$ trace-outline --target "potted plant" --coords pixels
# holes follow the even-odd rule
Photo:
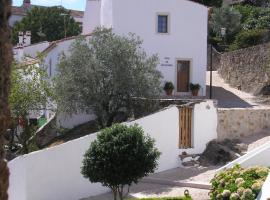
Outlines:
[[[172,95],[173,89],[174,91],[174,86],[172,82],[166,82],[164,86],[164,88],[163,88],[167,95]]]
[[[195,84],[191,83],[190,85],[190,89],[192,93],[193,96],[198,96],[198,93],[201,87],[200,84]]]

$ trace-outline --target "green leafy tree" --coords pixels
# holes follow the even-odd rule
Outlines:
[[[153,173],[158,164],[157,161],[161,153],[154,147],[154,140],[149,137],[144,135],[144,131],[136,125],[128,127],[127,125],[116,124],[111,127],[103,130],[98,134],[97,139],[91,145],[87,152],[85,153],[81,172],[85,178],[87,178],[92,182],[99,182],[103,184],[103,186],[109,187],[113,192],[114,196],[114,200],[116,200],[118,195],[120,200],[123,200],[123,189],[125,185],[129,186],[133,183],[137,183],[138,179],[142,178],[150,173]]]
[[[221,7],[223,3],[223,0],[192,0],[192,1],[203,4],[203,5],[211,7]]]
[[[268,0],[245,0],[244,3],[244,4],[260,7],[269,7],[270,3],[270,1]]]
[[[96,29],[93,33],[89,42],[82,39],[76,41],[70,48],[70,54],[68,57],[64,55],[60,58],[60,63],[58,67],[58,74],[55,79],[55,91],[57,103],[59,110],[66,113],[72,113],[81,111],[88,112],[94,111],[101,127],[106,127],[115,122],[123,121],[132,115],[132,111],[136,109],[134,102],[134,98],[147,98],[159,95],[161,91],[161,74],[156,68],[158,61],[157,56],[148,57],[141,47],[142,41],[133,35],[127,37],[114,34],[110,29]]]
[[[230,50],[235,50],[248,47],[253,46],[264,43],[264,42],[268,42],[270,41],[269,30],[260,30],[255,29],[251,30],[246,30],[242,31],[236,36],[235,40],[230,47]]]
[[[12,137],[10,145],[13,145],[14,137],[16,137],[19,143],[23,147],[20,149],[20,153],[29,153],[29,147],[32,143],[33,136],[37,128],[38,127],[31,126],[28,121],[29,114],[34,112],[38,113],[47,107],[48,101],[52,96],[52,91],[50,83],[47,80],[47,75],[45,70],[37,65],[28,65],[24,66],[16,64],[13,67],[11,75],[11,92],[9,98],[10,105],[13,122],[13,129],[11,137]],[[17,133],[16,131],[19,124],[23,125],[23,129],[21,133]]]
[[[18,31],[31,31],[32,35],[32,43],[36,43],[42,41],[52,41],[61,39],[65,37],[77,35],[81,33],[81,28],[79,24],[75,22],[73,18],[70,14],[70,12],[62,7],[35,7],[28,11],[26,15],[20,22],[16,22],[12,30],[12,40],[15,45],[18,41]]]
[[[249,16],[245,22],[243,24],[243,28],[247,30],[256,29],[270,29],[270,9],[268,8],[262,8],[256,11],[251,12]]]
[[[224,6],[225,7],[217,8],[213,9],[213,12],[210,21],[210,26],[211,30],[216,36],[221,37],[221,30],[222,28],[226,28],[226,33],[225,38],[227,43],[229,43],[232,41],[233,41],[235,34],[239,32],[241,28],[241,14],[236,10],[230,7]]]

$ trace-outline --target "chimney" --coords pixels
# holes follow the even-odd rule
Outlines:
[[[101,8],[101,0],[87,0],[86,2],[86,6],[84,14],[83,23],[83,28],[82,33],[84,34],[88,34],[92,32],[95,28],[100,26]]]
[[[31,31],[26,31],[26,34],[24,36],[24,46],[28,46],[31,45]]]
[[[19,47],[22,43],[23,46],[24,40],[23,42],[24,38],[24,34],[21,30],[19,33],[19,41],[18,45]]]
[[[31,6],[31,0],[24,0],[23,3],[23,7],[27,9],[29,9]]]

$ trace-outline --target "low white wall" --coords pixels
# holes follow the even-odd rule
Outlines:
[[[149,134],[151,137],[155,139],[156,145],[160,152],[162,153],[158,162],[158,168],[156,172],[158,172],[178,167],[180,166],[179,151],[178,145],[179,139],[179,111],[177,107],[173,107],[168,109],[149,116],[135,121],[127,124],[137,124],[143,128],[145,132]]]
[[[75,200],[93,195],[97,195],[108,191],[108,189],[98,184],[92,184],[87,179],[83,178],[80,172],[80,168],[82,164],[83,155],[89,147],[90,143],[96,139],[96,134],[91,134],[91,135],[74,140],[58,146],[29,154],[15,159],[9,163],[11,175],[10,177],[9,200]],[[176,107],[173,107],[127,124],[131,124],[138,123],[151,137],[155,138],[157,147],[162,153],[159,163],[158,171],[161,171],[174,168],[180,165],[180,161],[178,157],[178,132],[179,128],[178,121],[178,110]],[[22,184],[18,180],[19,179],[24,183]],[[22,173],[26,176],[21,176]]]
[[[11,174],[10,179],[9,196],[9,200],[77,200],[85,197],[92,196],[107,192],[108,188],[103,187],[99,184],[93,184],[83,177],[80,172],[83,156],[86,151],[89,147],[90,143],[95,140],[98,132],[66,143],[61,145],[19,157],[8,163]],[[132,122],[126,123],[127,125],[137,124],[143,128],[145,132],[155,139],[157,147],[162,154],[158,162],[159,166],[156,172],[163,171],[181,166],[179,155],[180,151],[178,147],[179,139],[179,109],[175,106],[164,110]],[[195,105],[194,112],[194,127],[194,151],[199,152],[203,151],[207,142],[216,136],[216,119],[214,115],[216,112],[212,102],[205,102]]]
[[[23,156],[17,158],[9,163],[10,174],[9,200],[75,200],[92,195],[97,195],[109,191],[108,188],[103,187],[99,184],[93,184],[83,177],[80,172],[81,165],[84,154],[88,148],[90,143],[96,139],[96,133],[88,136],[51,148],[36,152]]]

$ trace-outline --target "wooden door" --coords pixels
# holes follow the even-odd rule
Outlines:
[[[177,92],[189,92],[189,86],[190,68],[190,61],[184,60],[181,60],[177,61]]]
[[[180,107],[179,110],[179,148],[181,149],[185,149],[192,148],[192,108],[190,107]]]

